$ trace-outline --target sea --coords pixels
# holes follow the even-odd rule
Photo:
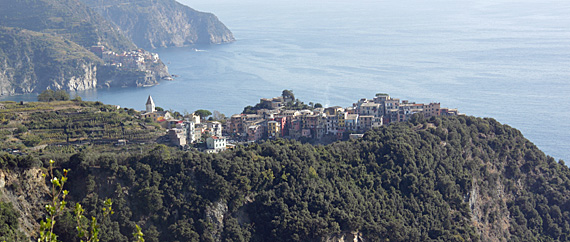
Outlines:
[[[292,90],[297,98],[305,102],[320,103],[324,106],[349,106],[361,98],[373,98],[376,93],[389,93],[392,97],[419,103],[440,102],[442,107],[457,108],[461,113],[479,117],[490,117],[519,130],[545,153],[557,159],[570,160],[570,13],[570,0],[361,0],[239,0],[179,0],[196,10],[214,13],[234,34],[236,41],[229,44],[160,49],[155,50],[176,77],[174,81],[164,81],[154,87],[102,89],[76,93],[86,100],[97,100],[143,111],[147,97],[151,94],[157,106],[182,113],[203,109],[220,112],[228,116],[239,113],[248,105],[254,105],[262,98],[279,96],[284,89]],[[35,94],[3,98],[7,100],[35,99]]]

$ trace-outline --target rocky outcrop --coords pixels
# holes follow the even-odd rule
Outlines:
[[[227,212],[228,212],[228,208],[227,203],[220,201],[219,201],[215,203],[214,202],[213,206],[206,210],[206,217],[208,222],[212,225],[212,229],[210,232],[211,236],[216,240],[214,241],[221,241],[221,236],[224,226],[224,218]]]
[[[214,15],[209,13],[200,12],[179,3],[174,0],[154,1],[149,0],[135,1],[119,1],[81,0],[101,14],[102,16],[115,23],[124,33],[128,37],[139,47],[151,49],[153,48],[202,44],[217,44],[235,41],[232,32]]]
[[[158,84],[160,80],[169,77],[168,68],[160,61],[156,63],[148,63],[142,68],[138,70],[134,69],[126,69],[108,65],[100,66],[97,75],[98,84],[97,85],[98,88],[121,87],[146,87],[156,85]]]
[[[5,202],[9,202],[13,204],[15,210],[22,216],[19,218],[20,226],[24,233],[30,236],[35,236],[38,230],[38,225],[35,221],[41,218],[44,212],[43,210],[45,202],[45,198],[48,193],[48,189],[45,184],[45,180],[42,176],[41,168],[34,168],[21,171],[16,171],[0,170],[0,201]]]
[[[53,35],[20,29],[0,27],[0,95],[10,95],[40,92],[46,89],[58,90],[77,91],[92,89],[99,87],[136,87],[156,85],[162,79],[170,76],[167,68],[160,60],[154,61],[148,61],[137,69],[131,69],[105,65],[102,60],[89,51],[73,42]]]
[[[47,89],[77,91],[90,89],[97,86],[96,74],[98,65],[103,64],[100,59],[82,47],[72,42],[53,35],[26,30],[0,27],[0,95],[8,95],[37,92]]]
[[[355,232],[346,232],[348,233],[344,233],[330,236],[323,239],[323,241],[328,242],[365,242],[365,240],[363,238],[361,233]]]

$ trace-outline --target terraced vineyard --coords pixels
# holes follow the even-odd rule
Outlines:
[[[130,143],[153,143],[166,132],[156,123],[144,121],[138,118],[138,112],[133,109],[122,108],[112,105],[106,105],[99,102],[69,101],[60,101],[58,102],[32,102],[28,103],[6,102],[0,102],[0,138],[1,148],[5,150],[25,150],[30,151],[48,148],[72,145],[85,144],[114,144],[122,138]]]

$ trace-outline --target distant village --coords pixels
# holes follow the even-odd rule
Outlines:
[[[135,69],[142,71],[151,71],[147,69],[147,64],[153,63],[157,63],[160,61],[158,53],[152,53],[141,49],[129,51],[124,51],[121,53],[117,53],[112,51],[106,50],[104,46],[99,45],[93,46],[89,49],[92,52],[103,60],[105,65],[114,66],[121,68]],[[166,77],[167,80],[172,80],[172,77]]]
[[[281,138],[312,141],[326,143],[344,139],[362,137],[367,130],[396,122],[408,121],[415,113],[427,118],[435,116],[449,116],[462,115],[455,109],[441,108],[440,103],[416,103],[391,97],[387,94],[379,93],[372,99],[363,98],[359,100],[350,107],[343,108],[339,106],[329,107],[323,107],[319,104],[298,106],[299,100],[295,99],[291,91],[285,90],[282,96],[271,98],[262,98],[255,107],[246,107],[247,113],[235,114],[228,119],[220,120],[206,120],[196,114],[186,115],[182,120],[174,119],[168,111],[157,111],[152,96],[148,97],[145,111],[140,114],[142,118],[150,118],[158,122],[165,123],[168,130],[168,142],[185,149],[198,142],[207,144],[203,150],[212,154],[233,147],[235,143],[246,142],[256,142],[262,140]]]

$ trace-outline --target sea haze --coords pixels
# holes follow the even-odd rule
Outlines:
[[[406,0],[366,1],[302,1],[298,0],[276,1],[246,0],[241,1],[219,0],[180,1],[200,11],[213,12],[231,29],[237,40],[234,44],[164,49],[157,51],[172,73],[179,76],[176,80],[148,88],[100,90],[78,93],[85,98],[143,110],[147,95],[152,95],[158,106],[182,112],[200,109],[218,110],[227,115],[241,112],[244,106],[256,104],[261,97],[271,97],[279,95],[283,89],[292,89],[298,98],[306,102],[319,102],[326,106],[349,106],[360,98],[372,98],[376,92],[385,92],[394,97],[419,102],[439,101],[444,107],[457,108],[464,114],[482,117],[492,117],[519,130],[547,154],[559,159],[570,160],[570,42],[570,1],[506,1],[502,0],[458,1],[454,0],[432,1]]]

